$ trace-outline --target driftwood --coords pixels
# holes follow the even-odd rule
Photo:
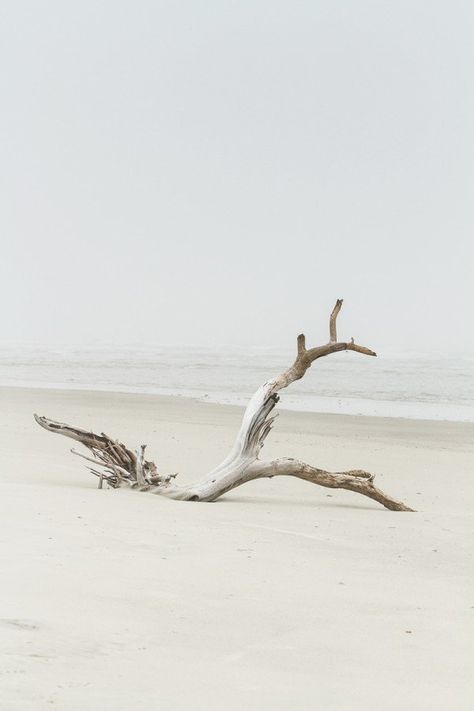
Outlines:
[[[273,411],[279,399],[278,392],[295,381],[302,378],[315,360],[336,352],[348,350],[375,357],[375,352],[353,341],[341,342],[337,340],[336,320],[342,305],[342,300],[338,300],[330,316],[329,333],[329,343],[307,350],[304,334],[297,337],[297,354],[294,363],[278,376],[264,383],[255,393],[247,406],[235,444],[226,459],[202,480],[189,486],[179,486],[174,482],[175,475],[166,475],[159,473],[154,462],[145,459],[145,444],[133,452],[124,445],[103,433],[99,435],[36,415],[35,419],[44,429],[76,440],[85,446],[93,456],[87,456],[73,450],[71,451],[94,465],[87,468],[99,478],[99,488],[104,480],[113,488],[130,487],[182,501],[214,501],[227,492],[251,480],[279,476],[293,476],[327,488],[348,490],[367,496],[393,511],[413,511],[409,507],[387,495],[374,485],[374,475],[362,470],[352,470],[333,473],[314,467],[295,459],[283,458],[268,462],[259,460],[259,453],[272,427],[275,417]]]

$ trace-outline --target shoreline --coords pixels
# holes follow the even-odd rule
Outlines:
[[[243,396],[235,396],[235,401],[216,399],[206,394],[172,393],[156,391],[143,391],[136,388],[97,387],[67,384],[18,383],[20,384],[0,383],[0,391],[12,389],[29,390],[35,391],[101,393],[108,394],[164,398],[175,398],[219,406],[234,407],[244,409],[252,394],[247,397]],[[285,398],[284,394],[280,402],[286,399],[290,401],[290,407],[279,404],[278,411],[283,411],[331,417],[338,417],[403,420],[413,421],[468,424],[474,424],[474,415],[467,415],[463,418],[455,417],[427,417],[405,414],[379,414],[360,412],[345,412],[330,410],[317,410],[301,408],[301,402],[291,408],[291,395]],[[363,400],[373,406],[381,405],[386,407],[401,408],[436,406],[432,403],[408,401],[404,402],[399,401],[375,400]],[[350,402],[351,398],[319,398],[322,400],[335,402],[337,401]],[[440,406],[445,409],[451,406],[443,402]],[[453,409],[463,408],[465,406],[453,405]],[[471,409],[468,405],[465,409]]]

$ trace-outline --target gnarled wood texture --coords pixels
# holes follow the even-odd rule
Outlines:
[[[100,479],[99,486],[105,481],[114,488],[127,486],[178,500],[197,501],[214,501],[227,492],[251,480],[279,476],[293,476],[325,487],[345,489],[367,496],[393,511],[413,511],[409,507],[387,495],[373,484],[374,476],[360,469],[333,473],[316,468],[294,459],[284,458],[266,462],[259,460],[259,453],[275,419],[272,413],[279,399],[278,392],[303,376],[315,360],[339,351],[348,350],[371,356],[377,355],[374,351],[355,343],[353,339],[348,342],[338,342],[336,323],[343,301],[338,299],[330,317],[329,330],[329,341],[324,345],[307,349],[304,334],[298,335],[296,360],[288,369],[259,387],[248,404],[234,445],[228,456],[201,481],[189,486],[178,486],[174,480],[175,475],[161,475],[154,462],[145,460],[145,444],[133,452],[103,433],[99,435],[36,415],[34,416],[38,424],[48,431],[63,435],[80,442],[91,452],[91,457],[72,451],[95,466],[89,466],[90,471]]]

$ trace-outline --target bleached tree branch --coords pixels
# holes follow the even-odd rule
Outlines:
[[[80,456],[102,469],[89,468],[94,474],[106,480],[109,485],[115,488],[126,486],[179,500],[198,501],[214,501],[227,492],[251,480],[279,476],[293,476],[321,486],[336,489],[344,489],[369,497],[392,511],[413,511],[409,507],[384,493],[373,484],[374,475],[361,470],[354,470],[332,473],[309,465],[295,459],[285,458],[265,463],[259,459],[259,454],[275,420],[275,415],[271,415],[279,399],[278,392],[304,376],[314,361],[337,352],[347,350],[370,356],[376,356],[375,351],[351,341],[337,341],[337,320],[343,301],[338,299],[331,314],[329,325],[329,341],[322,345],[307,349],[305,336],[301,333],[297,338],[297,351],[295,360],[290,367],[258,388],[248,404],[234,445],[228,456],[201,481],[189,486],[177,486],[174,481],[174,475],[160,475],[154,462],[144,460],[145,445],[141,445],[134,453],[123,445],[104,434],[99,435],[36,415],[36,422],[48,431],[66,436],[82,443],[92,453],[92,457]]]

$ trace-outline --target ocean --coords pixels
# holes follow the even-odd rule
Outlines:
[[[195,398],[211,402],[244,405],[258,386],[287,367],[294,358],[294,352],[265,348],[222,348],[216,349],[175,346],[73,348],[69,347],[41,348],[30,346],[0,346],[0,385],[101,390],[171,395]],[[474,421],[474,356],[415,353],[380,353],[376,359],[345,351],[316,361],[303,379],[281,393],[280,407],[288,409],[332,413],[439,420]]]

